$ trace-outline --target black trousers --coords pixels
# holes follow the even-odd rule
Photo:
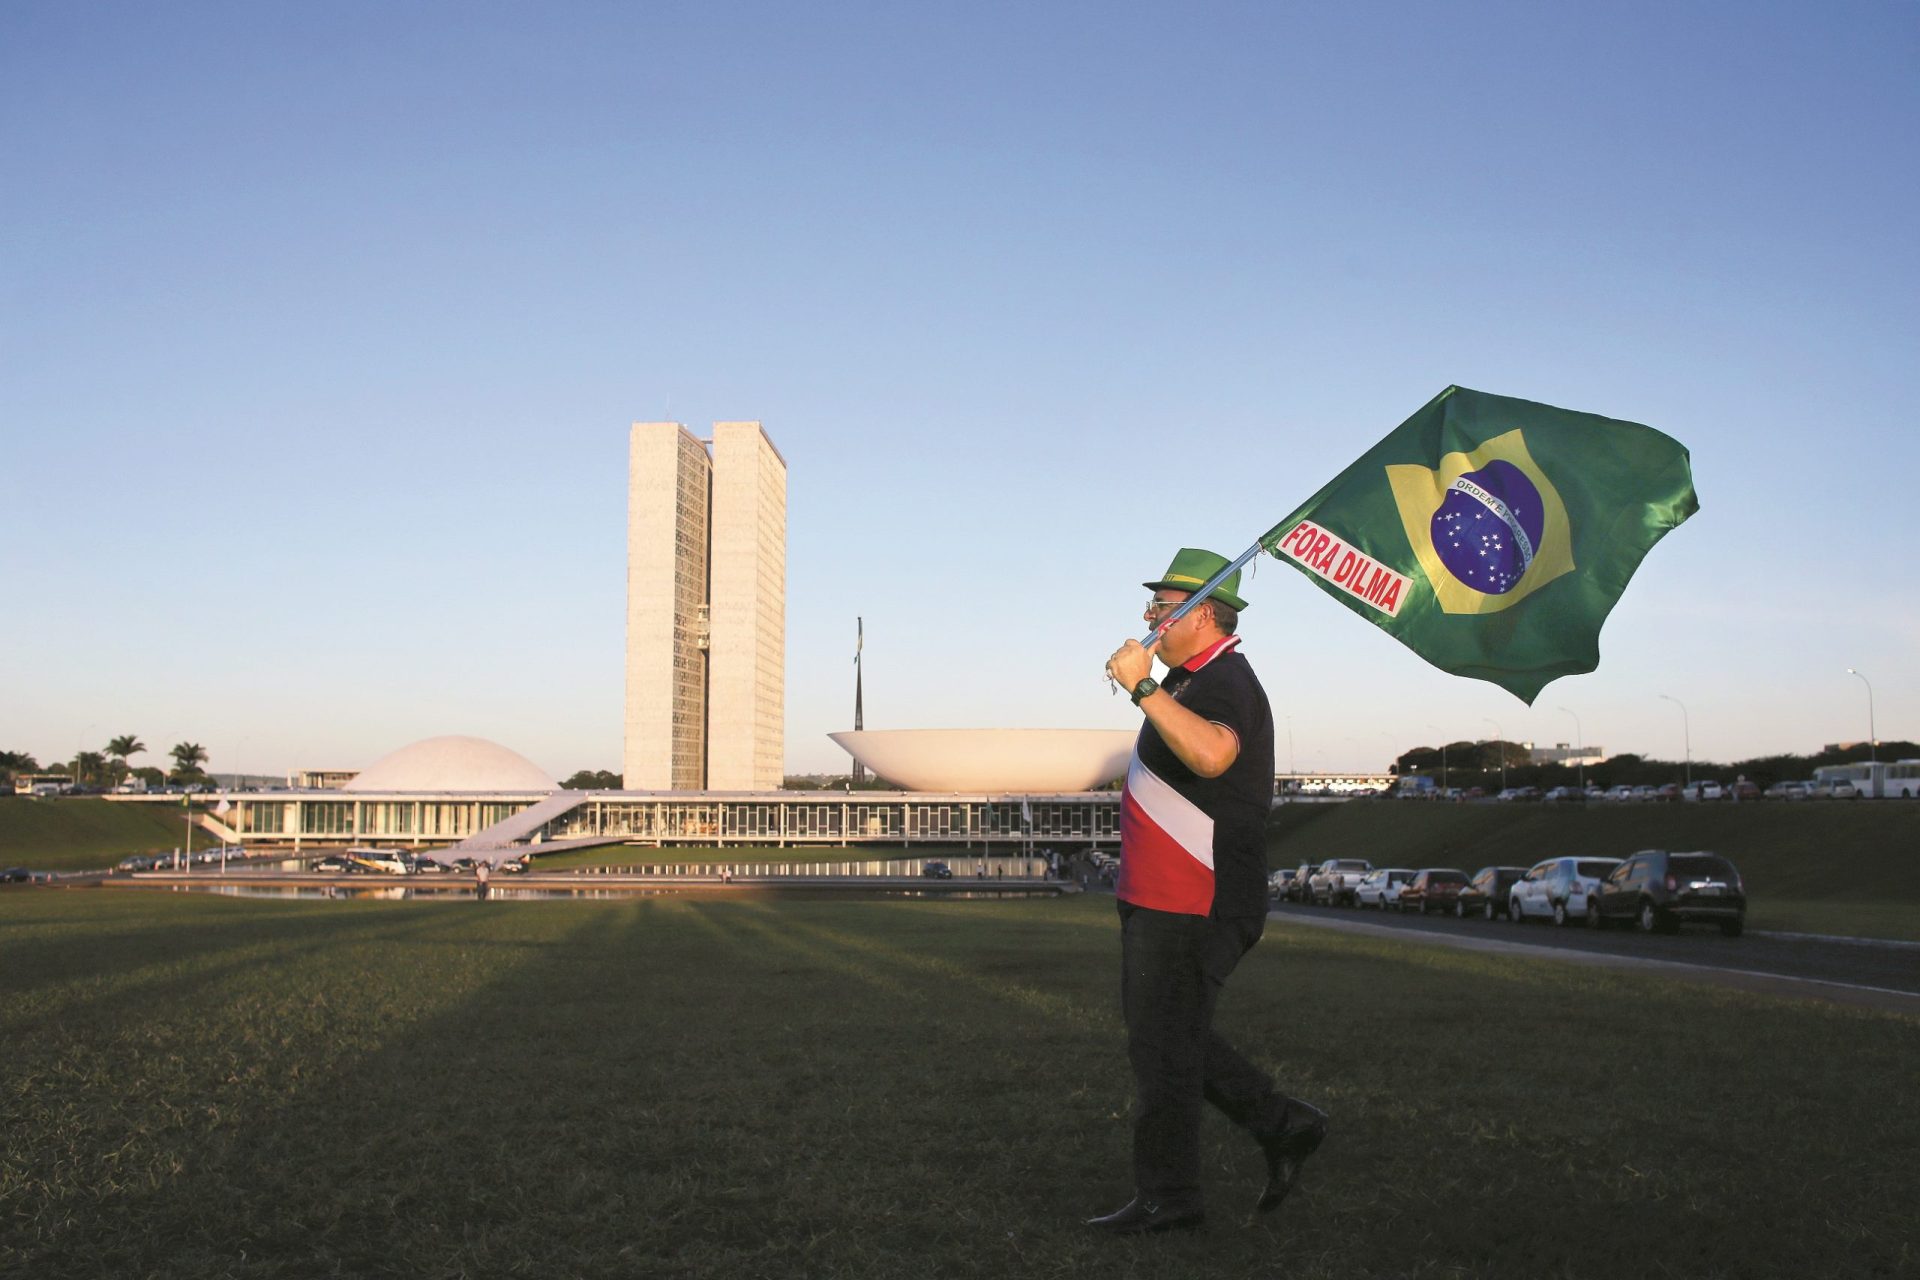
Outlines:
[[[1265,917],[1217,918],[1162,912],[1122,902],[1122,1002],[1137,1093],[1132,1153],[1137,1194],[1167,1205],[1198,1205],[1200,1198],[1200,1124],[1203,1099],[1256,1137],[1278,1132],[1284,1124],[1289,1099],[1276,1091],[1272,1080],[1211,1029],[1213,1014],[1225,980],[1263,933]]]

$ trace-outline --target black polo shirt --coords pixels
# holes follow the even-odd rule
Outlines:
[[[1248,661],[1237,651],[1238,637],[1229,637],[1166,674],[1161,687],[1189,710],[1234,732],[1241,746],[1233,763],[1217,778],[1202,778],[1183,764],[1149,721],[1141,727],[1122,800],[1122,861],[1117,893],[1121,900],[1157,910],[1224,917],[1265,915],[1267,908],[1265,829],[1274,790],[1273,720],[1268,700]]]

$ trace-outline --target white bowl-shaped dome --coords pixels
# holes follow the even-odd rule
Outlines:
[[[558,790],[558,785],[537,766],[514,751],[488,740],[461,736],[441,736],[418,741],[382,757],[345,785],[344,790],[359,792],[548,792]]]
[[[910,729],[838,732],[827,735],[875,774],[908,790],[934,792],[994,792],[1057,793],[1090,790],[1125,774],[1137,730],[1013,729]]]

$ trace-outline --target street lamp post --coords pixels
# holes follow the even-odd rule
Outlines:
[[[1662,699],[1674,702],[1681,710],[1683,718],[1683,740],[1685,744],[1686,757],[1685,774],[1685,784],[1690,786],[1691,779],[1690,721],[1684,702],[1670,695],[1660,694]]]
[[[1447,788],[1448,784],[1447,777],[1448,770],[1447,757],[1447,744],[1444,737],[1444,732],[1436,725],[1429,723],[1428,727],[1438,734],[1442,735],[1441,745],[1442,759],[1442,779],[1441,786],[1443,793]]]
[[[1863,674],[1854,668],[1848,668],[1847,673],[1860,678],[1867,687],[1869,706],[1869,728],[1870,762],[1877,763],[1877,734],[1874,721],[1874,709],[1872,688],[1871,684]]]
[[[1486,722],[1493,725],[1496,730],[1496,745],[1500,757],[1501,773],[1501,788],[1503,792],[1507,789],[1507,769],[1506,756],[1504,748],[1504,733],[1497,721],[1490,717],[1482,717]]]
[[[1579,784],[1583,793],[1585,789],[1584,782],[1584,760],[1583,733],[1578,715],[1569,708],[1561,706],[1559,710],[1569,715],[1575,720],[1576,728],[1576,746],[1579,777]]]

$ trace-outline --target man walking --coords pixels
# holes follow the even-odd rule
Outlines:
[[[1213,1013],[1225,979],[1263,932],[1267,908],[1264,831],[1273,791],[1273,721],[1268,701],[1234,634],[1242,608],[1237,570],[1213,594],[1165,631],[1156,648],[1168,674],[1161,683],[1150,677],[1153,655],[1131,638],[1108,659],[1107,670],[1145,715],[1122,795],[1120,874],[1116,894],[1122,927],[1122,1002],[1137,1093],[1133,1140],[1134,1198],[1126,1206],[1087,1225],[1117,1235],[1196,1228],[1204,1219],[1199,1176],[1201,1102],[1209,1101],[1261,1143],[1269,1178],[1256,1208],[1264,1212],[1278,1206],[1295,1184],[1301,1162],[1320,1145],[1328,1123],[1323,1112],[1275,1091],[1274,1082],[1212,1030]],[[1160,580],[1143,584],[1154,592],[1144,615],[1155,626],[1229,562],[1213,552],[1185,547]]]

